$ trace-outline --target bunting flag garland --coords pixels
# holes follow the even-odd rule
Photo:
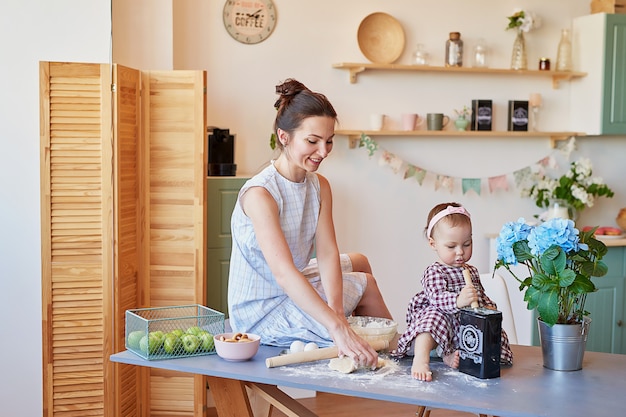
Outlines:
[[[437,174],[435,182],[435,188],[436,192],[439,188],[443,188],[448,189],[449,193],[453,193],[454,186],[454,182],[453,177],[446,176]]]
[[[508,191],[508,183],[506,177],[506,175],[501,175],[497,176],[488,178],[489,190],[492,194],[493,193],[499,189],[503,190]]]
[[[462,190],[463,194],[467,194],[466,193],[471,190],[475,191],[477,195],[481,195],[481,179],[477,178],[463,178],[462,181]]]
[[[444,189],[453,194],[456,180],[460,180],[463,195],[473,190],[480,197],[483,183],[487,183],[489,192],[494,193],[500,190],[509,191],[509,182],[508,177],[512,176],[516,187],[519,188],[529,181],[535,173],[543,171],[547,168],[553,169],[559,167],[553,155],[548,155],[535,163],[510,173],[497,175],[486,178],[462,178],[450,176],[444,174],[432,172],[406,161],[394,154],[379,147],[378,143],[362,132],[360,139],[359,146],[365,148],[371,158],[379,149],[381,153],[378,161],[379,166],[388,167],[396,174],[401,174],[405,180],[414,178],[421,187],[428,173],[434,176],[434,190]],[[569,159],[572,151],[576,149],[575,139],[571,138],[566,144],[561,145],[558,149]]]
[[[408,164],[404,175],[404,179],[408,179],[409,178],[414,177],[419,184],[421,186],[423,182],[426,175],[426,171],[414,165],[410,164]]]

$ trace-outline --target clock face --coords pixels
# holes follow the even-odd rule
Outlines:
[[[276,10],[272,0],[227,0],[224,6],[223,13],[223,21],[226,29],[233,38],[238,41],[247,44],[255,44],[261,42],[270,36],[276,24]]]

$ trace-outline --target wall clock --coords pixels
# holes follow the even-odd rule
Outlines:
[[[272,33],[276,24],[276,9],[272,0],[229,0],[224,4],[223,15],[223,22],[228,33],[236,40],[245,44],[254,44],[259,43],[268,38]]]

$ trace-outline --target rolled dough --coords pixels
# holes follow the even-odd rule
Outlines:
[[[352,358],[346,356],[341,358],[334,358],[329,361],[329,367],[334,370],[344,373],[348,374],[353,372],[360,368],[357,364]],[[378,362],[376,368],[376,370],[386,365],[386,361],[382,358],[378,358]],[[364,367],[360,367],[363,369],[365,369]]]

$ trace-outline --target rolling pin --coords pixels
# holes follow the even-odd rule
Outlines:
[[[470,273],[468,269],[463,269],[463,276],[465,280],[466,285],[470,286],[474,286],[473,285]],[[477,301],[473,301],[470,306],[474,309],[476,309],[480,306],[479,305]]]
[[[323,348],[289,354],[266,358],[266,367],[269,368],[292,364],[309,362],[326,359],[330,359],[338,357],[338,349],[335,345],[331,347]],[[369,342],[370,346],[377,351],[387,349],[389,346],[389,341],[385,340],[375,340]]]

